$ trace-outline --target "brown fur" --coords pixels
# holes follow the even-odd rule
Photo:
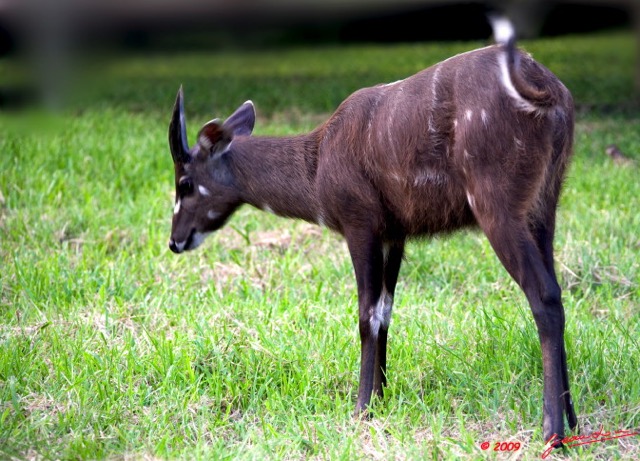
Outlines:
[[[181,92],[178,97],[170,132],[178,192],[170,247],[176,252],[196,248],[203,234],[218,229],[241,204],[247,203],[283,216],[321,223],[346,237],[358,284],[362,356],[357,412],[366,409],[372,394],[381,395],[386,379],[386,343],[394,291],[406,239],[446,233],[478,225],[488,237],[503,265],[527,294],[540,334],[545,374],[544,407],[544,437],[564,434],[563,412],[572,428],[578,424],[570,397],[563,335],[564,313],[553,265],[553,237],[555,230],[555,213],[573,142],[573,103],[570,93],[554,75],[509,41],[453,57],[398,82],[361,89],[347,98],[327,121],[308,134],[282,138],[250,136],[255,116],[252,105],[246,103],[224,122],[210,122],[200,131],[198,144],[187,153],[180,151],[185,144]],[[181,193],[189,187],[177,184],[186,177],[207,192]],[[501,67],[501,60],[507,63],[506,74]]]

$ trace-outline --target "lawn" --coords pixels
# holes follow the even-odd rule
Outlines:
[[[207,119],[226,116],[246,99],[253,99],[258,111],[257,134],[284,135],[307,131],[322,121],[351,91],[366,85],[397,80],[455,54],[484,44],[482,42],[304,47],[242,53],[223,51],[105,56],[87,66],[62,112],[0,112],[0,459],[65,459],[537,459],[542,453],[542,369],[536,328],[523,294],[502,267],[482,234],[471,232],[409,244],[397,291],[389,345],[389,384],[383,401],[375,403],[371,420],[353,419],[359,364],[356,287],[348,252],[341,238],[327,230],[244,207],[197,251],[176,257],[167,247],[173,204],[173,168],[165,134],[178,85],[184,85],[190,139]],[[583,435],[599,430],[640,432],[640,110],[633,94],[633,43],[627,34],[608,33],[526,41],[521,44],[560,77],[573,93],[578,105],[575,154],[558,213],[556,256],[567,319],[566,339],[573,396]],[[640,434],[566,449],[547,459],[640,459]],[[21,76],[17,62],[0,59],[0,85],[14,86]],[[613,143],[631,160],[615,164],[604,152]],[[513,442],[510,452],[493,452],[501,442]]]

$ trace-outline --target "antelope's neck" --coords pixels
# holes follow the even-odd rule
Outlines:
[[[317,221],[318,200],[315,186],[318,158],[318,141],[314,132],[303,135],[288,137],[249,137],[236,139],[233,143],[231,159],[233,172],[244,201],[256,207],[282,216],[301,219],[311,222]]]

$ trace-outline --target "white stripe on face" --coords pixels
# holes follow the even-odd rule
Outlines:
[[[174,215],[178,214],[180,210],[181,206],[181,200],[179,199],[176,203],[174,209]]]

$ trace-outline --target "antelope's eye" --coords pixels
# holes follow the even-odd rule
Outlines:
[[[178,193],[180,197],[182,197],[187,196],[193,194],[194,190],[194,186],[192,181],[190,180],[192,179],[182,179],[178,184]]]

